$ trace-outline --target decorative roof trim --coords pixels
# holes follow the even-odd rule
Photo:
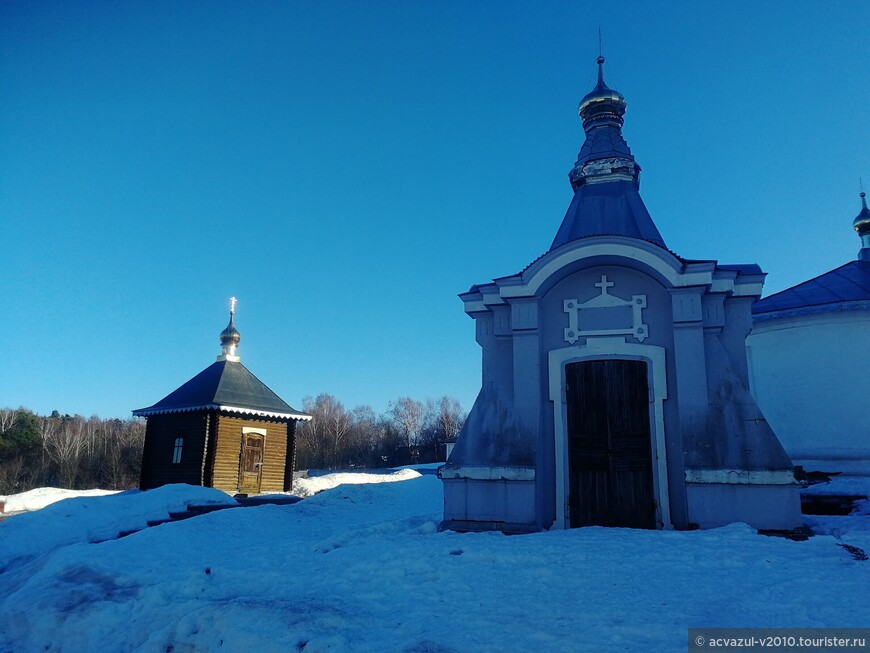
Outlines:
[[[243,408],[239,407],[225,406],[219,406],[219,410],[230,412],[261,415],[273,417],[291,417],[299,421],[310,421],[314,416],[303,413],[282,413]]]
[[[134,410],[132,414],[139,417],[147,417],[152,415],[182,413],[203,410],[214,410],[237,413],[254,415],[267,417],[288,418],[298,421],[308,421],[312,419],[311,415],[304,413],[285,413],[212,404],[177,408],[149,408]]]
[[[818,304],[771,310],[752,314],[754,329],[765,323],[811,316],[820,316],[829,317],[870,311],[870,300],[840,300],[822,304]]]

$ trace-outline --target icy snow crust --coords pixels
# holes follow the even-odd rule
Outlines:
[[[454,651],[685,651],[689,626],[865,627],[870,616],[870,562],[858,562],[836,544],[843,541],[870,551],[867,517],[849,517],[838,535],[821,535],[804,542],[763,537],[741,524],[710,531],[676,532],[589,528],[508,537],[497,533],[460,534],[436,531],[443,503],[440,480],[429,474],[401,482],[338,486],[293,505],[231,509],[147,529],[119,540],[89,545],[91,537],[175,504],[219,498],[208,490],[181,486],[104,498],[74,499],[0,523],[0,559],[31,551],[0,574],[0,651],[90,652],[95,651],[407,651],[448,653]]]

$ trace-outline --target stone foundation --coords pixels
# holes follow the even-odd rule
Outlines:
[[[687,483],[686,488],[687,494],[689,522],[701,528],[713,528],[736,522],[743,522],[759,530],[790,531],[800,528],[803,524],[801,512],[799,487],[796,483],[771,485],[723,483]]]
[[[535,469],[531,467],[466,467],[447,465],[438,470],[444,486],[444,518],[442,528],[460,531],[498,530],[507,533],[533,532],[537,530],[535,504]]]

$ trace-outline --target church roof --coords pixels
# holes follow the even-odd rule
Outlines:
[[[854,229],[862,239],[862,246],[857,260],[852,261],[833,270],[758,301],[753,305],[752,314],[759,318],[776,317],[774,313],[787,312],[788,314],[862,309],[870,300],[870,212],[866,203],[865,194],[862,189],[860,196],[862,209],[852,223]]]
[[[627,181],[613,181],[608,183],[588,184],[580,187],[576,190],[559,230],[550,248],[551,250],[561,245],[576,239],[596,235],[620,235],[643,239],[665,248],[665,243],[646,208],[634,183]]]
[[[196,410],[216,410],[272,417],[294,418],[303,420],[311,418],[307,414],[297,411],[291,407],[239,362],[227,360],[219,360],[201,372],[151,407],[134,410],[133,414],[137,416],[184,412]]]
[[[777,312],[822,307],[829,307],[846,302],[870,301],[870,261],[855,260],[831,271],[760,300],[752,306],[753,315],[761,315]]]

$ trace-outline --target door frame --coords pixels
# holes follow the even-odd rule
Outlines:
[[[247,438],[250,435],[260,436],[262,443],[261,453],[262,457],[257,474],[257,478],[256,493],[260,494],[262,482],[263,468],[265,466],[266,440],[267,433],[266,429],[251,427],[242,427],[242,436],[240,453],[239,458],[239,476],[238,481],[239,491],[243,493],[243,481],[245,458],[245,454]]]
[[[567,408],[565,380],[565,368],[568,364],[592,360],[620,359],[645,361],[647,365],[647,377],[650,396],[650,436],[652,460],[653,496],[656,502],[656,522],[658,528],[673,529],[670,514],[663,406],[663,401],[667,398],[666,353],[663,347],[625,342],[625,338],[588,338],[585,345],[561,348],[549,352],[548,376],[549,386],[549,398],[553,402],[554,420],[556,486],[555,528],[561,529],[570,528],[569,483],[569,459],[567,425]]]

